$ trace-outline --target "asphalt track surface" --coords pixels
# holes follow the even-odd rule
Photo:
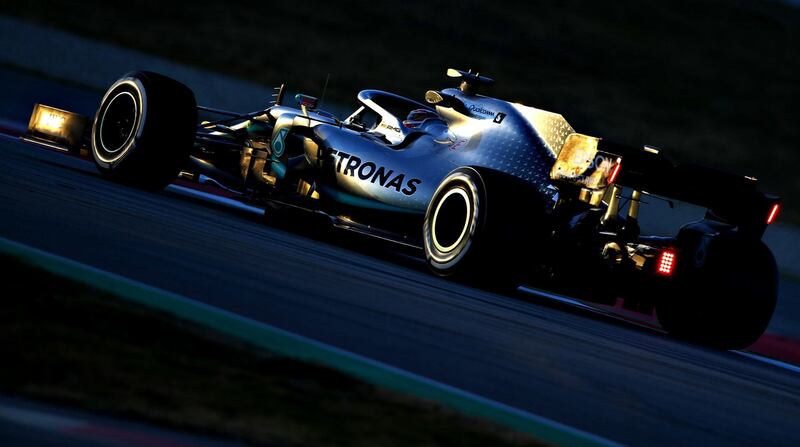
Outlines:
[[[715,351],[673,340],[654,331],[574,310],[532,297],[506,297],[473,289],[430,276],[419,263],[367,242],[354,251],[346,243],[326,242],[264,226],[257,218],[243,213],[198,202],[171,192],[147,193],[104,181],[88,162],[0,137],[0,236],[11,239],[222,308],[312,338],[626,444],[635,445],[800,445],[800,374],[728,352]]]

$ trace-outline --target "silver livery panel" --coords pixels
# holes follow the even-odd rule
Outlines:
[[[406,135],[410,143],[391,144],[373,133],[356,131],[340,125],[318,123],[314,127],[314,138],[319,148],[307,156],[312,164],[325,171],[320,177],[322,189],[340,195],[333,198],[353,205],[423,213],[439,183],[452,170],[462,166],[473,166],[489,168],[510,174],[533,184],[543,197],[552,199],[556,189],[551,185],[549,173],[565,140],[574,130],[561,115],[538,109],[478,95],[466,95],[455,88],[442,91],[455,97],[464,104],[463,114],[453,108],[437,106],[436,110],[446,124],[422,134],[411,132]],[[395,123],[403,120],[396,117]]]

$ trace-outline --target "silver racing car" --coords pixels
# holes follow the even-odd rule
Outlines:
[[[283,86],[277,88],[273,103],[265,109],[243,114],[197,106],[192,90],[174,80],[152,72],[131,72],[114,83],[105,94],[92,121],[51,107],[36,105],[26,139],[45,145],[78,149],[85,145],[101,173],[115,181],[150,190],[161,189],[177,178],[218,184],[242,198],[265,206],[267,219],[288,214],[319,218],[336,227],[415,247],[422,251],[432,272],[483,287],[510,291],[522,284],[534,284],[607,304],[623,297],[626,306],[650,313],[655,308],[662,327],[676,336],[724,349],[748,346],[764,332],[774,310],[778,286],[775,260],[760,238],[779,212],[779,198],[758,192],[756,179],[689,164],[675,164],[653,147],[621,145],[575,131],[562,115],[478,94],[494,81],[471,71],[448,70],[446,75],[456,79],[459,87],[428,91],[420,102],[383,91],[366,89],[358,94],[358,108],[348,117],[337,117],[318,108],[315,97],[296,95],[297,107],[286,105]],[[640,205],[646,195],[694,203],[708,209],[705,219],[685,224],[675,235],[642,235],[638,223]],[[199,121],[198,112],[210,119]]]

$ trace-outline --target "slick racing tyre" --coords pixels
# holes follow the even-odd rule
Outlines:
[[[454,170],[441,182],[427,208],[423,226],[423,244],[427,262],[431,270],[439,276],[452,277],[478,286],[504,291],[512,291],[521,284],[526,270],[541,252],[547,232],[546,217],[537,192],[526,182],[503,173],[486,169],[466,167]]]
[[[700,266],[691,265],[678,271],[674,282],[658,289],[662,291],[659,295],[656,307],[658,319],[664,329],[671,335],[715,348],[726,349],[740,349],[751,345],[762,335],[770,321],[777,301],[778,277],[776,262],[771,252],[761,241],[745,240],[732,233],[713,238],[707,246],[695,246],[682,250],[683,258],[692,263],[697,263],[691,259],[703,259]]]
[[[181,168],[186,164],[193,146],[197,120],[197,109],[194,95],[188,87],[163,75],[145,71],[129,73],[113,84],[104,95],[93,121],[91,137],[92,156],[97,167],[102,174],[118,182],[150,190],[162,189],[176,178]]]

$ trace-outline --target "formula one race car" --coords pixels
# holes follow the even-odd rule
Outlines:
[[[576,132],[561,115],[477,94],[494,80],[470,71],[449,70],[447,75],[457,79],[460,87],[427,91],[424,103],[379,90],[360,91],[358,109],[343,120],[317,108],[316,98],[297,94],[298,109],[285,105],[283,85],[277,89],[273,104],[264,110],[243,114],[197,106],[192,90],[174,80],[152,72],[131,72],[109,87],[87,132],[92,159],[102,174],[119,182],[151,190],[163,188],[178,177],[198,181],[211,179],[244,199],[267,207],[267,218],[300,210],[342,228],[421,249],[433,273],[497,290],[512,290],[524,283],[533,283],[603,303],[625,298],[627,306],[657,313],[661,325],[671,334],[718,348],[747,347],[762,334],[770,320],[776,301],[778,281],[775,259],[760,239],[780,209],[779,199],[757,191],[755,179],[688,164],[674,164],[655,148],[626,146]],[[671,237],[642,236],[637,222],[642,198],[647,195],[689,202],[707,208],[706,218],[685,225]],[[37,104],[27,138],[41,143],[75,147],[81,144],[80,116]],[[198,122],[198,113],[218,115],[219,119]]]

